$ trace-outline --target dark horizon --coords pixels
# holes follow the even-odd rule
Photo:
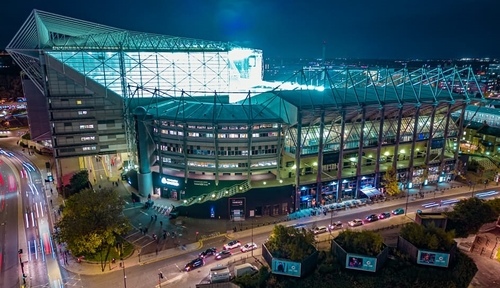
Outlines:
[[[263,50],[265,57],[300,58],[321,58],[323,54],[323,43],[326,42],[326,58],[395,59],[443,59],[500,57],[500,41],[496,26],[497,13],[500,9],[500,1],[490,0],[445,0],[437,1],[425,0],[403,3],[397,0],[364,1],[354,0],[348,3],[323,0],[314,0],[306,2],[292,2],[283,0],[269,1],[262,0],[246,1],[215,0],[211,2],[196,0],[157,2],[146,5],[125,5],[117,1],[89,0],[75,9],[75,3],[51,0],[43,1],[28,0],[8,3],[0,20],[3,32],[0,36],[0,47],[5,48],[33,9],[37,9],[70,17],[123,29],[198,39],[229,42],[244,46]]]

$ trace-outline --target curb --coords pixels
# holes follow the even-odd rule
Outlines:
[[[177,253],[172,254],[167,256],[158,256],[157,258],[145,261],[139,263],[138,266],[141,266],[149,264],[163,260],[168,259],[192,252],[200,249],[203,247],[203,241],[199,240],[201,241],[198,241],[198,247],[189,249],[187,250],[182,250]],[[152,254],[151,252],[149,255]]]

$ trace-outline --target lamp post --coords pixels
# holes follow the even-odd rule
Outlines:
[[[406,199],[407,197],[406,201],[405,212],[405,216],[407,215],[408,205],[409,197],[410,195],[409,188],[407,188],[407,194]]]
[[[121,258],[120,259],[122,263],[122,266],[124,278],[124,288],[126,288],[127,287],[126,282],[126,277],[127,279],[126,275],[125,266],[124,260],[125,259]]]
[[[474,197],[474,193],[476,182],[472,182],[472,190],[471,197]]]

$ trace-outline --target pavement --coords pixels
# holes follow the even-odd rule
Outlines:
[[[312,223],[322,219],[330,219],[331,215],[320,213],[316,216],[311,216],[313,209],[304,209],[289,215],[273,217],[257,217],[250,221],[244,221],[234,222],[230,220],[200,219],[181,217],[171,220],[152,209],[145,211],[142,207],[135,207],[129,202],[125,209],[127,215],[131,215],[130,219],[134,229],[125,237],[138,248],[132,254],[124,260],[125,267],[129,267],[164,260],[201,249],[204,241],[214,238],[224,237],[229,240],[248,237],[252,234],[270,233],[274,225],[280,223],[287,223],[284,225],[305,224]],[[424,198],[436,199],[472,191],[468,186],[457,182],[449,182],[438,186],[438,191],[433,187],[425,187],[420,190],[410,190],[410,197],[423,193]],[[83,261],[79,263],[73,257],[64,268],[74,273],[89,275],[101,274],[114,271],[115,268],[102,272],[100,265]],[[139,229],[147,226],[151,229],[165,229],[169,231],[178,230],[175,238],[158,241],[154,240],[151,235],[141,233]],[[397,205],[405,206],[406,196],[370,204],[371,208],[375,209]],[[170,201],[163,199],[154,199],[155,204],[166,206],[171,205]],[[129,193],[132,188],[121,182],[119,188]],[[351,212],[343,211],[337,213],[355,213],[357,208],[350,208]],[[159,215],[157,220],[151,219],[151,215]],[[158,225],[159,221],[163,221],[163,225]],[[236,232],[232,229],[236,227]],[[199,234],[193,233],[194,230]]]
[[[118,261],[102,271],[100,264],[94,264],[83,260],[79,263],[76,257],[69,257],[66,265],[62,259],[63,255],[58,255],[62,267],[71,272],[86,275],[96,275],[115,271],[121,265],[128,267],[150,263],[171,258],[202,249],[204,241],[213,238],[219,238],[235,239],[242,238],[251,234],[269,233],[275,224],[286,222],[287,225],[312,223],[322,219],[330,219],[330,213],[324,214],[318,209],[309,208],[300,210],[288,215],[254,217],[251,221],[236,221],[224,219],[198,219],[186,217],[171,219],[156,209],[144,209],[142,203],[147,202],[147,198],[141,196],[141,203],[132,203],[131,194],[136,190],[124,181],[118,181],[118,186],[104,177],[98,177],[98,184],[102,187],[115,187],[126,202],[124,212],[134,228],[124,237],[136,247],[133,253],[124,259],[122,264]],[[407,190],[408,199],[414,200],[421,197],[433,199],[471,192],[472,188],[463,183],[452,181]],[[374,209],[395,206],[404,207],[407,200],[406,195],[397,197],[389,197],[382,201],[376,201],[369,205]],[[52,200],[55,209],[65,201],[56,191],[57,183],[51,183],[46,186],[46,194],[48,201]],[[53,159],[49,156],[34,154],[27,157],[37,166],[42,173],[42,177],[46,178],[45,163]],[[178,205],[178,202],[167,199],[162,199],[153,194],[152,199],[157,207],[169,207],[173,205]],[[346,211],[337,212],[346,215],[362,208],[351,208]],[[486,187],[476,185],[475,190],[497,187],[491,184]],[[16,152],[23,153],[21,147],[13,145],[17,147],[8,147]],[[53,221],[57,221],[58,216],[55,212],[51,217]],[[168,235],[164,240],[163,234],[164,230]],[[148,228],[148,232],[143,234],[144,228]],[[153,237],[152,233],[156,233],[157,241]],[[314,210],[318,216],[311,216]]]

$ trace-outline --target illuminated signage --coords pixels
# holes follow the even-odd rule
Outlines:
[[[172,179],[163,177],[161,180],[161,183],[166,185],[175,186],[177,187],[180,186],[179,181],[175,179]]]
[[[347,254],[345,267],[349,269],[362,270],[366,271],[375,272],[376,271],[376,267],[377,259],[375,258],[362,255],[351,254]]]

